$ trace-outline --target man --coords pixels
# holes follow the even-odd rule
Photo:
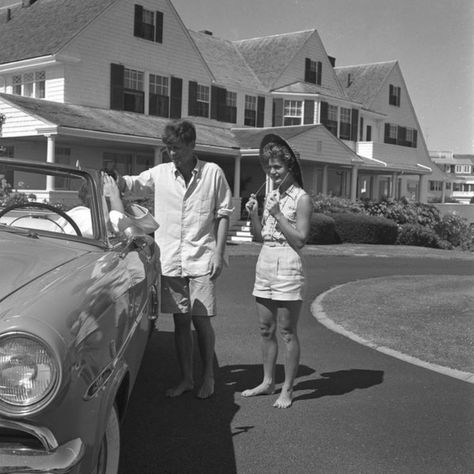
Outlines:
[[[181,374],[181,380],[178,385],[166,391],[166,396],[175,397],[194,388],[193,373],[193,341],[191,323],[196,330],[203,369],[202,381],[197,392],[198,398],[209,398],[214,392],[214,375],[213,368],[215,335],[210,318],[216,314],[215,293],[215,283],[222,270],[229,218],[233,211],[230,188],[220,167],[214,163],[200,161],[194,152],[196,133],[194,125],[185,119],[168,123],[161,138],[166,146],[171,162],[158,165],[136,176],[125,176],[119,179],[119,188],[135,196],[144,196],[152,191],[155,196],[155,217],[160,226],[155,234],[161,253],[162,276],[161,281],[161,312],[173,314],[175,329],[175,343]]]

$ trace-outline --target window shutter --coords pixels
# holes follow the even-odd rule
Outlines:
[[[155,35],[155,42],[162,43],[163,41],[163,13],[159,11],[156,11]]]
[[[310,58],[305,58],[305,72],[304,81],[307,82],[311,82],[310,64],[311,62]]]
[[[320,111],[320,123],[325,125],[327,124],[328,116],[328,103],[323,101],[321,102]]]
[[[134,23],[134,36],[141,37],[143,36],[142,29],[143,9],[144,8],[140,5],[135,4]]]
[[[282,126],[283,124],[283,99],[274,99],[273,102],[273,111],[272,122],[272,126]]]
[[[264,125],[264,117],[265,101],[265,97],[263,96],[258,96],[257,99],[257,121],[256,126],[259,127],[263,127]]]
[[[157,95],[158,94],[154,94],[150,93],[149,96],[149,112],[148,110],[149,115],[156,115],[158,114]]]
[[[353,141],[357,141],[358,131],[358,117],[359,113],[358,109],[352,109],[351,124],[351,140]]]
[[[191,81],[189,81],[188,102],[188,114],[192,116],[196,115],[197,109],[196,101],[197,95],[197,82]]]
[[[306,124],[313,124],[314,122],[314,100],[305,100],[304,103],[304,119],[303,123]]]
[[[317,64],[317,71],[316,84],[321,85],[322,75],[322,62],[318,61]]]
[[[114,110],[124,110],[124,96],[123,92],[124,76],[124,66],[112,63],[111,66],[110,93],[110,108]]]
[[[413,148],[417,148],[417,131],[415,128],[413,131],[413,139],[412,146]]]
[[[397,132],[397,144],[403,146],[407,145],[406,144],[406,128],[404,127],[400,127],[399,125]]]
[[[182,98],[182,79],[175,77],[171,77],[170,90],[170,118],[176,119],[177,118],[181,118]]]
[[[216,86],[211,86],[211,103],[210,118],[213,119],[218,120],[219,118],[219,88]]]
[[[228,108],[226,102],[227,90],[224,88],[218,88],[217,95],[217,118],[219,121],[232,122],[232,115],[231,108]]]
[[[362,141],[363,141],[363,135],[364,125],[364,121],[363,117],[360,117],[360,135],[359,140]]]
[[[385,123],[384,130],[384,142],[387,143],[389,142],[387,141],[389,138],[390,125],[389,123]]]

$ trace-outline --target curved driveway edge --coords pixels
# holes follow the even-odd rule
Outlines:
[[[311,313],[319,322],[329,329],[346,337],[360,344],[371,348],[383,353],[412,364],[455,378],[462,380],[469,383],[474,384],[474,374],[446,367],[436,364],[424,361],[415,357],[375,343],[365,339],[351,331],[336,323],[327,315],[323,309],[322,302],[326,295],[345,286],[345,284],[334,287],[319,295],[311,304]]]

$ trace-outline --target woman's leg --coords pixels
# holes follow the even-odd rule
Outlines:
[[[286,408],[292,405],[292,398],[294,381],[296,377],[298,369],[300,357],[300,346],[297,334],[297,324],[300,312],[302,301],[286,301],[278,303],[277,317],[279,334],[285,346],[285,355],[284,359],[285,371],[285,380],[280,395],[273,405],[278,408]]]
[[[261,339],[261,345],[263,361],[263,366],[264,374],[262,383],[254,388],[242,391],[242,396],[247,397],[265,394],[273,394],[275,387],[275,368],[278,352],[278,347],[276,337],[276,312],[277,308],[275,302],[269,299],[260,298],[256,298],[257,315],[259,320]]]

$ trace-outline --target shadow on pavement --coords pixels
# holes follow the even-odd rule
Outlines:
[[[165,397],[165,390],[176,383],[179,378],[174,346],[174,337],[172,332],[157,331],[153,335],[146,352],[131,399],[122,431],[120,467],[119,473],[124,474],[138,473],[142,474],[151,473],[222,472],[231,474],[236,473],[236,467],[231,428],[231,422],[239,407],[234,402],[234,386],[227,384],[216,363],[216,395],[206,400],[198,400],[192,391],[173,399]],[[246,427],[239,427],[237,433],[246,431]],[[196,343],[195,360],[199,360]]]
[[[305,381],[297,383],[294,389],[295,395],[294,401],[305,400],[319,398],[326,396],[342,395],[357,389],[365,389],[383,383],[384,371],[354,369],[321,373],[321,378]],[[313,392],[298,396],[297,391],[310,390]]]

